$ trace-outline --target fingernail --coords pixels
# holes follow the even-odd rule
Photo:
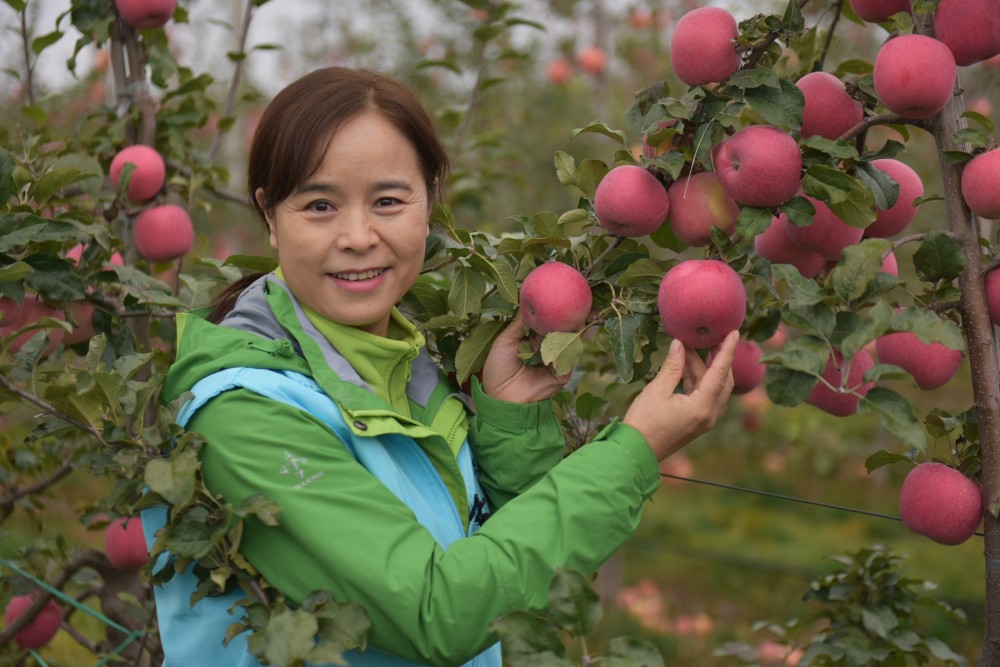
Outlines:
[[[680,353],[682,346],[681,342],[677,338],[671,341],[668,351],[668,356],[674,356]]]

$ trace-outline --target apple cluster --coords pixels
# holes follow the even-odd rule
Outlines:
[[[109,166],[108,174],[111,184],[120,195],[133,205],[144,206],[132,222],[132,239],[139,256],[152,262],[166,262],[181,258],[190,251],[194,241],[194,228],[189,214],[183,207],[173,204],[154,204],[166,184],[166,165],[160,153],[153,147],[137,144],[124,148],[115,154]],[[37,294],[28,294],[20,303],[8,297],[0,297],[0,336],[16,335],[10,343],[11,349],[16,352],[34,335],[41,320],[48,318],[59,321],[67,319],[67,314],[61,309],[47,303]],[[72,345],[89,339],[94,331],[92,320],[94,305],[80,302],[72,305],[68,318],[73,327],[49,327],[49,343],[43,354],[49,355],[61,344]],[[125,2],[119,0],[119,11],[125,16],[140,9],[144,12],[164,11],[167,4],[172,15],[174,2]],[[75,264],[79,264],[86,248],[79,244],[66,251],[64,258]],[[122,254],[114,252],[104,268],[124,265]],[[157,27],[147,23],[142,27]]]

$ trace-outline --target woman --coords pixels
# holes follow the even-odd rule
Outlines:
[[[228,292],[208,320],[193,314],[179,316],[178,357],[167,378],[165,400],[194,391],[178,420],[207,438],[202,454],[205,485],[234,504],[260,493],[281,505],[281,527],[248,522],[240,552],[278,590],[295,603],[317,588],[332,591],[338,601],[360,602],[372,620],[368,651],[349,654],[350,665],[457,664],[501,665],[490,621],[510,610],[544,607],[556,567],[593,572],[635,531],[643,504],[659,486],[658,462],[711,427],[729,397],[735,332],[717,349],[711,369],[675,342],[661,371],[633,402],[624,417],[564,460],[561,434],[549,400],[567,381],[544,368],[523,366],[516,353],[526,329],[518,316],[499,336],[472,391],[473,414],[457,396],[425,352],[422,337],[395,307],[420,274],[433,201],[447,172],[447,157],[428,116],[410,90],[383,74],[332,67],[306,75],[278,94],[263,114],[250,151],[248,189],[278,257],[279,270]],[[196,580],[187,572],[155,590],[167,665],[254,665],[242,635],[222,648],[231,597],[205,599],[192,608],[187,602]],[[149,542],[164,519],[149,513],[143,520]],[[683,376],[687,394],[673,393]]]

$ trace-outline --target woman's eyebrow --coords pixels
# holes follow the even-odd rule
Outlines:
[[[295,194],[317,193],[336,194],[340,194],[342,190],[333,184],[321,182],[308,182],[301,185],[295,190]],[[369,191],[374,192],[389,190],[403,190],[411,192],[415,190],[408,181],[391,179],[393,180],[378,181],[374,183],[369,187]]]

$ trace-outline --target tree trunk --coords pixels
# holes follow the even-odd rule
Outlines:
[[[965,126],[960,82],[956,82],[955,97],[934,121],[931,128],[937,145],[950,231],[962,249],[966,264],[959,280],[963,318],[973,384],[974,404],[977,412],[982,464],[980,478],[986,508],[1000,505],[1000,363],[993,334],[993,325],[987,310],[983,280],[982,248],[979,244],[980,231],[978,218],[969,210],[963,199],[960,188],[961,166],[949,163],[943,151],[969,149],[955,142],[954,133]],[[1000,666],[1000,521],[988,511],[984,513],[985,542],[984,546],[986,583],[984,640],[978,664],[982,667]]]

